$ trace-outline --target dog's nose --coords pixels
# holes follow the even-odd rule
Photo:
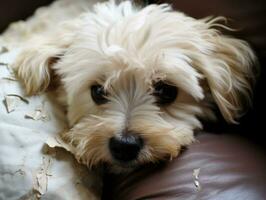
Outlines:
[[[140,151],[143,146],[143,141],[139,136],[131,135],[124,135],[124,136],[117,138],[119,137],[112,137],[109,141],[109,148],[112,155],[114,159],[119,160],[117,161],[127,162],[131,161],[137,158]]]

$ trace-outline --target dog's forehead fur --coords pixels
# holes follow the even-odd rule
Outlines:
[[[199,32],[199,29],[202,25],[202,32],[208,28],[206,24],[186,16],[181,13],[172,12],[170,7],[166,5],[154,6],[150,6],[141,10],[134,9],[130,3],[126,2],[118,7],[113,4],[106,4],[106,7],[103,6],[95,7],[94,13],[88,13],[80,17],[79,26],[73,33],[74,40],[64,54],[61,64],[58,68],[64,78],[67,89],[71,96],[87,84],[88,86],[94,82],[101,80],[106,86],[113,79],[120,77],[121,72],[130,70],[132,75],[141,74],[138,79],[145,78],[147,85],[157,79],[163,79],[181,88],[189,93],[197,99],[202,99],[204,95],[199,83],[199,79],[203,76],[191,66],[192,62],[187,53],[192,51],[199,53],[210,51],[212,46],[206,42],[202,42],[204,34]],[[74,82],[78,82],[83,84],[71,84]]]

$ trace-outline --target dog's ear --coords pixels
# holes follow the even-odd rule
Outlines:
[[[70,44],[71,43],[71,39],[57,33],[57,34],[36,37],[27,42],[26,47],[24,47],[15,60],[12,66],[17,76],[24,85],[25,89],[27,95],[34,95],[38,93],[46,90],[51,82],[51,77],[53,73],[53,67],[60,59]]]
[[[201,64],[198,66],[200,71],[203,73],[206,79],[209,90],[211,93],[214,100],[226,121],[232,123],[236,123],[236,120],[240,115],[245,107],[250,104],[251,100],[253,85],[255,79],[254,76],[254,70],[256,62],[256,57],[248,44],[241,40],[232,38],[218,34],[215,34],[208,38],[208,43],[212,46],[212,50],[208,53],[207,59],[200,59]]]

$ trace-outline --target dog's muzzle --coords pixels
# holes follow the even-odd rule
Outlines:
[[[124,135],[121,137],[112,137],[109,141],[109,147],[112,157],[116,160],[122,162],[128,162],[137,159],[138,155],[141,150],[143,146],[143,140],[139,136],[133,135],[129,134],[131,135],[126,134],[128,135]]]

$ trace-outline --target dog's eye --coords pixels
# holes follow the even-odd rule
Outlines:
[[[153,94],[157,99],[157,103],[160,105],[166,105],[171,103],[174,102],[177,97],[178,93],[178,88],[174,86],[170,85],[167,84],[162,81],[160,81],[154,84],[154,90]]]
[[[104,104],[108,102],[108,99],[106,98],[107,94],[103,87],[104,86],[98,85],[92,85],[91,88],[91,96],[94,102],[99,105]]]

